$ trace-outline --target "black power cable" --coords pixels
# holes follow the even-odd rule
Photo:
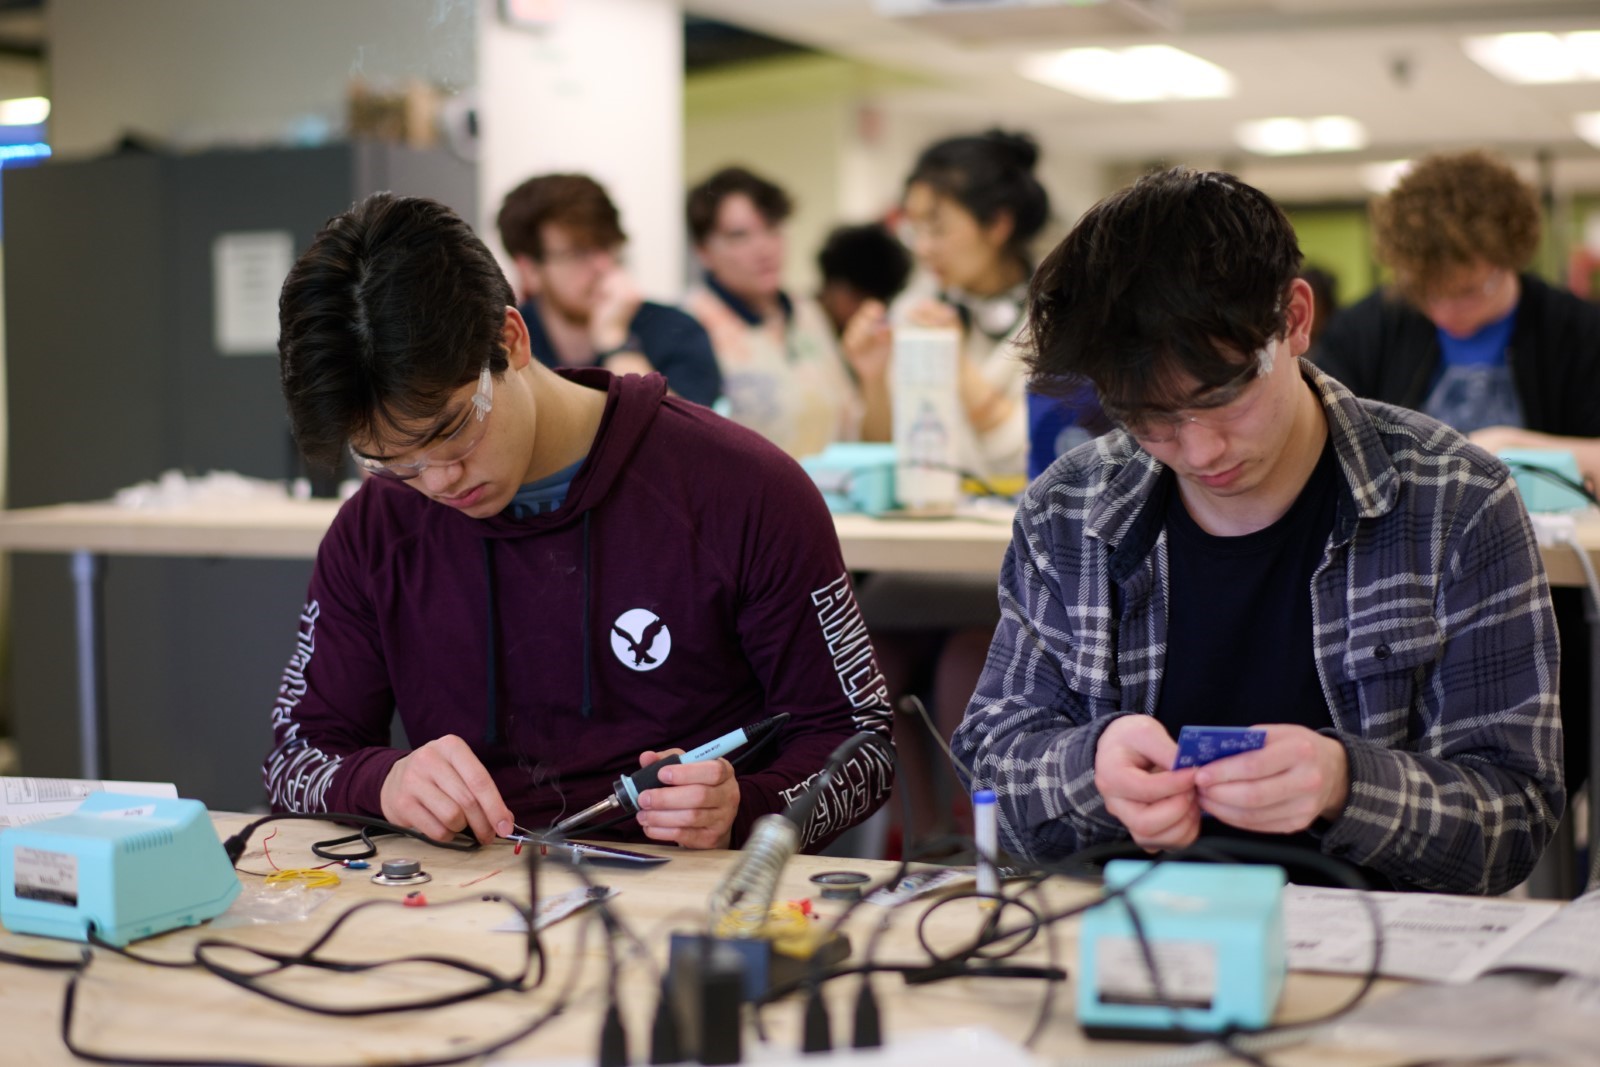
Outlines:
[[[144,964],[173,968],[201,967],[232,984],[282,1004],[319,1015],[337,1017],[377,1015],[442,1007],[500,992],[528,992],[544,983],[547,959],[537,933],[537,854],[530,850],[529,865],[530,907],[494,894],[433,905],[437,908],[479,902],[503,903],[521,915],[528,927],[525,955],[518,971],[507,977],[467,960],[425,955],[378,961],[347,961],[323,957],[317,953],[353,915],[372,906],[401,906],[395,901],[366,900],[349,908],[306,948],[297,953],[276,953],[237,943],[210,938],[196,943],[192,961],[159,960],[104,942],[91,927],[87,934],[93,946]],[[304,1002],[259,985],[260,980],[301,966],[339,973],[364,973],[402,964],[440,966],[478,977],[480,985],[432,999],[357,1008],[335,1008]],[[135,1064],[141,1067],[317,1067],[300,1057],[288,1065],[270,1061],[140,1057],[102,1053],[83,1048],[73,1036],[79,985],[94,957],[86,948],[81,963],[76,964],[63,995],[61,1034],[64,1045],[74,1055],[93,1063]],[[440,1067],[486,1057],[525,1038],[566,1009],[581,972],[588,924],[584,925],[576,962],[550,1008],[513,1032],[481,1046],[437,1056],[393,1061],[395,1067]],[[249,953],[272,964],[264,970],[245,972],[220,964],[211,954],[227,950]],[[240,855],[251,831],[264,820],[259,820],[234,837]],[[358,1061],[365,1067],[378,1062],[364,1055]],[[537,977],[528,982],[537,959]]]
[[[376,849],[371,840],[371,831],[408,837],[437,847],[455,851],[473,851],[481,847],[474,837],[458,833],[451,841],[437,841],[417,830],[372,817],[345,813],[279,812],[256,818],[222,843],[231,864],[237,865],[255,831],[270,822],[289,820],[313,820],[352,825],[363,829],[357,834],[327,840],[311,846],[314,854],[329,860],[364,859],[375,855]],[[357,841],[363,841],[368,849],[358,853],[338,853],[323,850]]]

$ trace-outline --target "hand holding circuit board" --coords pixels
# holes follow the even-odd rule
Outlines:
[[[1217,727],[1186,725],[1180,728],[1178,740],[1178,751],[1172,770],[1201,766],[1231,755],[1260,749],[1266,744],[1267,732],[1258,728]]]

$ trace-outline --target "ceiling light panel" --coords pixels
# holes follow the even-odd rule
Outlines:
[[[1216,99],[1231,97],[1236,87],[1230,72],[1200,57],[1167,45],[1141,45],[1118,49],[1087,47],[1025,56],[1017,71],[1031,80],[1096,101],[1114,103],[1130,103],[1169,100]]]
[[[1272,156],[1359,150],[1369,144],[1366,129],[1359,121],[1347,116],[1330,115],[1311,118],[1277,117],[1243,122],[1235,130],[1236,141],[1249,151]]]
[[[1574,128],[1579,137],[1595,147],[1600,148],[1600,110],[1575,114],[1573,118]]]
[[[1549,84],[1600,81],[1600,30],[1563,33],[1539,32],[1521,32],[1463,38],[1462,46],[1467,55],[1501,80],[1515,84]]]

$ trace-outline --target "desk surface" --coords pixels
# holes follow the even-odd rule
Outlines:
[[[0,512],[0,550],[61,553],[82,550],[105,554],[311,559],[338,508],[336,501],[287,501],[232,503],[145,510],[119,507],[107,502],[57,505]],[[920,572],[997,576],[1011,536],[1011,525],[1002,519],[955,518],[945,519],[872,518],[860,515],[834,516],[846,565],[853,571]],[[1584,585],[1582,568],[1570,547],[1556,546],[1542,552],[1552,586]],[[1600,569],[1600,514],[1589,513],[1577,524],[1577,537]]]
[[[511,1033],[553,1003],[564,982],[576,980],[570,1009],[503,1055],[513,1059],[575,1058],[593,1063],[603,1002],[605,951],[600,926],[576,915],[545,932],[552,966],[543,986],[527,994],[501,993],[449,1009],[350,1019],[317,1017],[267,1001],[203,972],[155,969],[100,952],[79,986],[75,1037],[94,1052],[125,1056],[259,1059],[283,1064],[365,1062],[378,1057],[427,1057]],[[527,902],[525,870],[503,843],[473,854],[380,841],[381,856],[418,856],[434,879],[423,888],[430,907],[400,907],[405,890],[375,886],[364,872],[347,872],[326,903],[300,922],[178,931],[134,945],[139,954],[185,960],[203,935],[284,951],[303,948],[352,902],[376,898],[397,902],[359,915],[328,947],[340,958],[372,960],[425,952],[468,959],[510,974],[519,962],[521,937],[489,929],[511,913],[505,905],[481,902],[484,893],[502,893]],[[981,1024],[1016,1042],[1028,1033],[1045,987],[1038,981],[962,978],[908,989],[895,977],[881,974],[877,981],[888,1038]],[[669,931],[697,929],[708,894],[736,855],[728,852],[688,853],[665,848],[673,862],[650,870],[597,870],[596,878],[620,891],[614,905],[660,967]],[[5,1062],[51,1067],[77,1064],[58,1038],[65,975],[0,963],[0,1002],[5,1020]],[[441,989],[437,975],[409,969],[392,973],[295,975],[279,979],[290,994],[332,1005],[415,999]],[[654,994],[650,963],[625,947],[622,998],[633,1063],[644,1063]],[[1278,1019],[1311,1018],[1341,1002],[1355,989],[1355,979],[1291,974]],[[1086,1042],[1075,1026],[1070,983],[1057,989],[1051,1020],[1036,1047],[1052,1056],[1133,1051],[1128,1045]],[[846,866],[887,877],[892,863],[799,857],[790,864],[780,886],[780,900],[811,896],[810,873]],[[876,956],[882,962],[924,963],[913,927],[926,905],[920,902],[896,911]],[[327,824],[290,822],[270,840],[271,859],[283,867],[316,862],[305,846],[335,833]],[[982,920],[971,901],[944,907],[929,923],[930,940],[946,948],[968,942]],[[1324,1046],[1284,1049],[1271,1054],[1273,1065],[1380,1064],[1395,1057]],[[800,1004],[790,999],[763,1012],[775,1051],[796,1049]],[[74,957],[78,945],[0,932],[0,951]],[[847,1042],[856,979],[829,984],[836,1044]],[[1054,906],[1086,901],[1095,890],[1086,884],[1054,879],[1044,892]],[[883,912],[863,905],[848,925],[857,958]],[[1076,925],[1070,920],[1055,926],[1057,960],[1075,971]],[[549,863],[541,870],[541,895],[578,886],[574,874]],[[239,864],[244,871],[269,870],[261,841],[269,829],[258,833]],[[1045,938],[1024,952],[1033,963],[1048,959]],[[218,815],[224,834],[239,827],[243,816]],[[264,893],[259,877],[242,875],[246,893]],[[818,900],[818,912],[831,919],[840,905]],[[450,908],[431,906],[451,900],[480,901]],[[746,1060],[756,1038],[746,1027]],[[1400,984],[1384,982],[1378,995]]]

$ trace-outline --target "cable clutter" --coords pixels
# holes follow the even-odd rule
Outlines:
[[[1089,849],[1063,863],[1024,868],[1004,865],[982,811],[976,851],[978,878],[927,903],[915,888],[931,880],[910,875],[911,854],[877,884],[853,871],[821,872],[816,893],[839,910],[826,922],[811,911],[811,901],[776,901],[780,880],[820,799],[852,756],[877,735],[858,734],[834,751],[824,769],[781,815],[765,815],[709,899],[701,928],[672,933],[661,967],[654,949],[622,920],[582,855],[557,833],[517,834],[526,860],[527,904],[499,892],[430,904],[415,886],[427,880],[427,851],[378,858],[376,841],[388,834],[423,840],[418,834],[368,817],[274,815],[253,821],[221,845],[236,866],[255,831],[268,822],[303,817],[348,823],[358,832],[311,846],[313,853],[347,869],[372,863],[372,881],[395,887],[393,899],[366,899],[346,908],[304,947],[284,952],[211,935],[197,940],[188,958],[163,958],[117,944],[97,923],[83,931],[87,944],[73,960],[0,954],[0,962],[71,970],[63,995],[60,1036],[69,1052],[90,1063],[277,1067],[271,1060],[134,1057],[94,1045],[79,1020],[79,1001],[95,988],[86,981],[100,952],[158,968],[196,970],[284,1007],[325,1017],[356,1018],[427,1012],[487,997],[525,998],[545,993],[512,1030],[471,1047],[396,1059],[409,1067],[472,1061],[522,1041],[575,1004],[592,927],[603,932],[606,966],[595,1051],[597,1067],[621,1067],[636,1062],[730,1064],[748,1060],[747,1032],[765,1041],[764,1011],[791,997],[800,1016],[800,1052],[885,1045],[892,1022],[882,1012],[875,980],[889,974],[910,987],[960,978],[1036,982],[1037,1004],[1022,1043],[1032,1046],[1046,1030],[1068,973],[1057,924],[1080,917],[1076,1015],[1088,1033],[1142,1039],[1208,1040],[1212,1050],[1261,1064],[1260,1056],[1354,1007],[1372,986],[1381,962],[1381,928],[1368,902],[1377,945],[1368,973],[1350,1003],[1324,1018],[1278,1027],[1269,1026],[1283,981],[1282,870],[1258,864],[1289,861],[1322,870],[1335,883],[1360,886],[1344,865],[1318,854],[1244,841],[1202,842],[1181,852],[1131,862],[1114,858],[1124,846]],[[329,946],[358,916],[376,909],[422,907],[427,913],[476,903],[504,907],[527,927],[517,964],[498,970],[465,956],[420,953],[380,959],[349,958]],[[589,906],[575,955],[559,988],[546,988],[550,961],[540,937],[540,871],[560,856],[585,886],[575,906]],[[300,974],[368,976],[401,968],[449,974],[448,988],[382,1002],[332,1003],[295,988]],[[623,1009],[622,976],[629,961],[643,961],[655,999],[647,1051],[631,1046]],[[1050,875],[1098,878],[1104,876],[1104,892],[1072,907],[1053,906],[1043,890]],[[884,936],[913,903],[919,959],[884,961]],[[856,981],[847,1030],[838,1040],[823,992],[831,982]],[[844,925],[868,902],[882,913],[854,956]],[[993,794],[958,766],[980,805],[993,810]],[[460,838],[433,848],[476,850],[477,842]],[[1217,906],[1209,913],[1194,910],[1202,897]],[[1196,866],[1217,861],[1257,866]]]

